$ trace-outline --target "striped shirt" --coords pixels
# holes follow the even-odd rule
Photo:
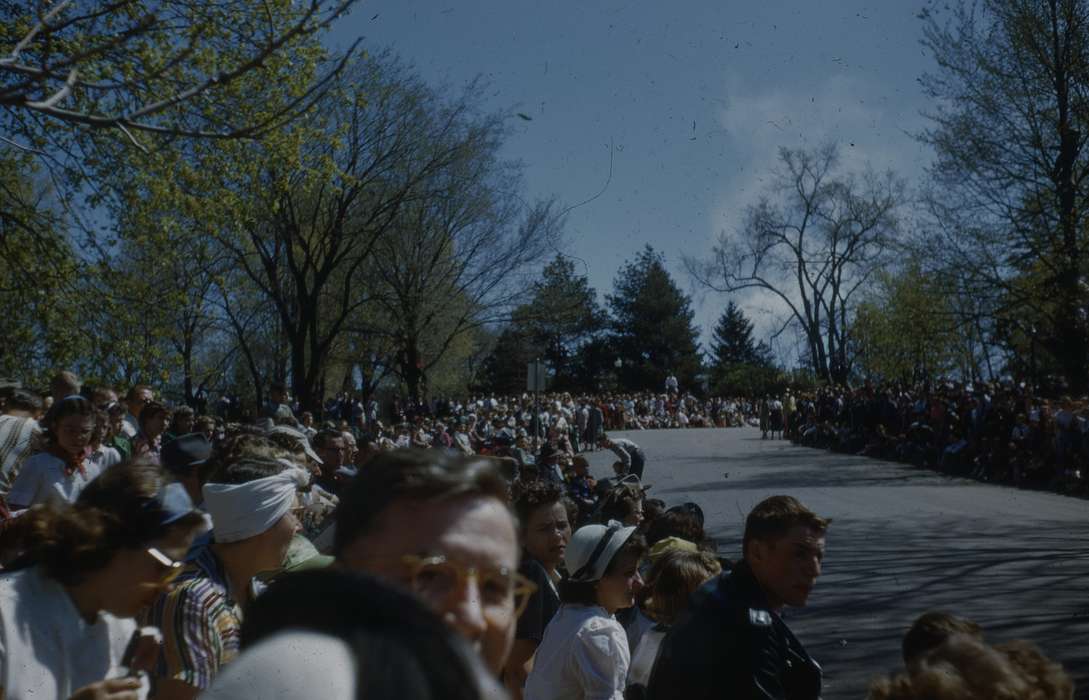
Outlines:
[[[232,660],[239,652],[242,608],[230,595],[226,569],[208,545],[195,552],[169,592],[165,593],[143,614],[142,623],[155,626],[162,630],[163,640],[155,673],[156,677],[176,679],[201,690],[207,689],[223,664]]]
[[[0,497],[5,499],[23,464],[32,452],[33,438],[41,431],[35,420],[31,418],[6,415],[0,415]]]

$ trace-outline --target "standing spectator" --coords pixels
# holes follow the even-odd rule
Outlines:
[[[526,684],[525,693],[526,700],[623,700],[630,658],[626,633],[614,616],[617,610],[633,606],[635,594],[642,581],[637,568],[645,549],[645,543],[634,527],[621,528],[616,522],[609,525],[589,525],[579,529],[573,536],[564,559],[571,576],[560,584],[561,607],[546,629]]]
[[[132,451],[132,443],[130,438],[126,436],[125,431],[126,424],[124,420],[126,410],[121,404],[115,403],[110,405],[107,411],[111,427],[106,441],[104,444],[117,450],[123,460],[127,460],[131,457]]]
[[[514,643],[504,674],[504,680],[513,700],[520,700],[526,677],[526,669],[543,637],[544,631],[560,606],[558,587],[562,578],[560,571],[572,532],[563,500],[564,492],[558,484],[535,482],[526,486],[514,504],[520,527],[520,537],[523,549],[519,572],[537,587],[518,619]]]
[[[323,430],[316,435],[313,445],[320,460],[320,472],[315,481],[323,488],[331,493],[336,493],[339,485],[337,473],[340,468],[348,463],[348,447],[343,433],[332,430]]]
[[[817,700],[821,692],[821,671],[780,616],[786,606],[804,607],[821,570],[826,532],[829,521],[811,512],[791,496],[773,496],[759,503],[747,516],[743,540],[743,560],[704,589],[664,641],[649,681],[647,696],[652,699],[681,698],[696,700],[729,697]]]
[[[153,400],[153,393],[147,385],[140,384],[131,387],[126,395],[125,403],[128,412],[125,416],[122,431],[123,435],[131,441],[139,434],[139,417],[145,405]]]
[[[8,497],[8,506],[13,511],[41,503],[60,501],[73,502],[85,486],[99,474],[97,465],[85,462],[86,452],[94,427],[94,409],[90,401],[78,395],[73,395],[54,403],[42,421],[44,450],[28,458],[12,484]]]
[[[89,449],[86,459],[87,463],[93,463],[100,473],[120,463],[122,459],[120,452],[109,444],[111,436],[112,428],[109,416],[106,412],[95,408],[94,415],[95,426],[90,439]]]
[[[294,415],[290,407],[290,396],[285,382],[275,382],[270,386],[269,399],[262,412],[263,417],[275,419],[282,417],[294,419]]]
[[[508,506],[508,487],[495,460],[462,457],[435,450],[387,451],[373,458],[340,496],[333,552],[339,564],[351,570],[367,573],[412,590],[479,651],[483,661],[496,675],[504,668],[514,635],[520,607],[526,603],[533,588],[518,572],[518,547],[515,523]]]
[[[167,443],[179,437],[193,432],[195,413],[192,407],[185,405],[181,405],[174,410],[169,429],[163,434],[163,442]]]
[[[298,490],[307,486],[309,475],[281,460],[244,456],[217,468],[202,490],[206,507],[214,525],[214,541],[195,550],[171,590],[159,597],[145,614],[144,621],[161,629],[164,640],[155,669],[157,700],[193,699],[209,685],[222,666],[237,656],[243,606],[254,597],[253,580],[258,573],[279,569],[299,524],[294,515]]]
[[[41,412],[42,404],[40,397],[26,390],[16,388],[5,402],[3,415],[0,415],[0,500],[6,499],[12,485],[27,458],[32,454],[34,442],[41,430],[35,418]]]
[[[165,406],[157,402],[153,401],[146,404],[140,413],[139,422],[139,432],[133,442],[133,457],[146,456],[158,462],[162,444],[162,437],[169,419],[169,413]]]
[[[137,628],[132,618],[167,586],[183,565],[179,564],[202,521],[180,486],[168,483],[158,466],[131,461],[109,471],[84,489],[75,504],[39,509],[27,514],[28,545],[23,562],[29,567],[0,574],[0,687],[6,700],[30,700],[52,698],[136,698],[142,682],[134,675],[141,665],[123,668],[119,664]]]
[[[72,372],[68,371],[59,371],[52,379],[50,385],[50,394],[54,403],[58,402],[66,397],[80,394],[81,388],[81,382],[78,376]]]

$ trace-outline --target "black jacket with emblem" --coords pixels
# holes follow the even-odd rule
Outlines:
[[[694,595],[689,611],[673,628],[663,642],[647,688],[648,700],[815,700],[821,696],[821,671],[778,614],[769,609],[766,597],[746,562],[741,562],[729,573],[725,573],[708,583]]]

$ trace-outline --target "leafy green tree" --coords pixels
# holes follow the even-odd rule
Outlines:
[[[512,323],[536,350],[542,360],[547,363],[553,375],[552,386],[558,389],[581,387],[575,376],[576,355],[583,344],[607,329],[607,316],[586,276],[577,274],[574,261],[558,253],[544,269],[540,278],[532,287],[529,301],[514,312]]]
[[[1086,291],[1089,194],[1089,4],[1083,0],[1022,1],[986,0],[956,3],[941,10],[924,11],[924,45],[934,57],[937,68],[921,78],[924,88],[933,101],[929,126],[920,137],[933,148],[936,155],[926,200],[932,219],[922,246],[931,274],[945,283],[948,294],[965,298],[956,305],[969,311],[963,319],[966,329],[976,325],[981,313],[994,336],[1012,352],[1031,335],[1033,348],[1057,366],[1073,393],[1084,393],[1089,385],[1089,295]]]
[[[900,271],[882,273],[873,292],[859,307],[855,321],[854,338],[858,344],[857,355],[860,369],[867,376],[886,380],[911,382],[932,380],[958,367],[958,332],[956,319],[948,299],[941,288],[931,283],[918,261],[912,260]]]
[[[698,341],[699,332],[694,324],[690,298],[680,290],[665,267],[663,256],[649,245],[620,269],[614,281],[614,291],[605,298],[612,314],[612,334],[619,359],[624,363],[619,375],[623,388],[631,390],[662,390],[666,377],[674,373],[684,388],[696,388],[701,366],[701,357]]]

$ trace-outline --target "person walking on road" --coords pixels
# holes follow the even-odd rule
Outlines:
[[[817,700],[821,693],[821,670],[780,616],[785,606],[804,607],[819,575],[825,548],[825,534],[830,521],[817,515],[790,496],[773,496],[759,503],[747,516],[743,541],[743,559],[728,573],[722,574],[697,592],[688,611],[665,638],[650,677],[646,696],[651,700],[683,699],[702,700],[737,697],[764,700]]]

